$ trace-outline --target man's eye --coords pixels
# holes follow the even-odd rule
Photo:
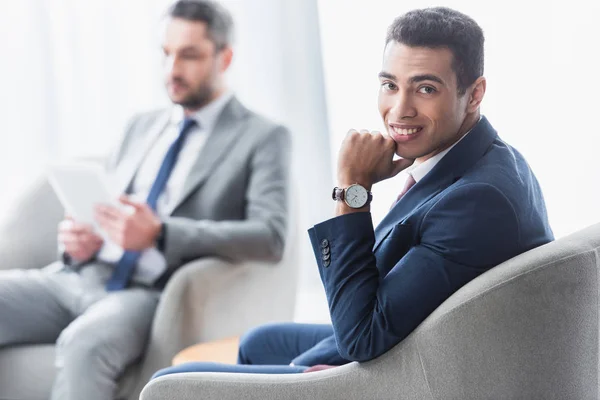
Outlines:
[[[390,82],[384,82],[383,84],[382,82],[382,87],[387,90],[396,90],[397,88],[397,87],[394,83]]]
[[[432,94],[436,92],[437,90],[434,88],[430,86],[426,86],[419,88],[418,92],[420,93],[427,94]]]

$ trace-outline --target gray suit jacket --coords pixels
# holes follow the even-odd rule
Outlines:
[[[167,273],[161,280],[163,285],[174,271],[184,263],[203,257],[214,256],[233,261],[254,260],[279,261],[283,253],[288,213],[288,199],[291,139],[289,132],[285,127],[273,123],[247,109],[234,97],[225,106],[198,157],[185,183],[182,195],[165,221],[166,233],[164,252],[168,267]],[[119,189],[124,193],[131,184],[147,152],[168,123],[170,115],[168,109],[143,114],[133,118],[118,149],[108,161],[108,171],[116,178]]]

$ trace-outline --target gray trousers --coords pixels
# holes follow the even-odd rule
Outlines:
[[[12,270],[0,271],[0,347],[18,344],[56,343],[56,359],[57,375],[51,396],[51,400],[113,400],[117,389],[117,380],[128,365],[137,360],[144,351],[160,292],[152,289],[137,287],[115,292],[105,292],[104,284],[112,273],[112,267],[102,264],[88,264],[76,272],[64,267],[62,263],[55,263],[40,270]]]

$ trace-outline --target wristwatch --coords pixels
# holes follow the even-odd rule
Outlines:
[[[348,206],[352,208],[357,209],[364,207],[369,204],[372,200],[372,193],[362,186],[358,184],[353,184],[346,188],[334,187],[332,194],[332,199],[336,201],[344,201]]]

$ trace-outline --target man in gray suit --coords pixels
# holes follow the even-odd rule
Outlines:
[[[142,115],[132,120],[120,145],[109,161],[109,172],[124,193],[120,200],[127,208],[104,205],[97,206],[96,219],[109,240],[104,240],[90,227],[67,218],[59,226],[59,242],[63,260],[37,271],[0,271],[0,347],[28,343],[57,343],[56,365],[58,372],[52,394],[54,400],[113,400],[117,381],[126,367],[142,355],[160,292],[169,278],[183,263],[202,257],[215,256],[233,260],[279,260],[283,254],[287,217],[287,194],[290,159],[290,139],[288,131],[247,110],[226,87],[224,77],[233,55],[230,43],[232,20],[227,11],[212,1],[179,1],[170,10],[163,43],[167,91],[174,105],[171,109]]]

